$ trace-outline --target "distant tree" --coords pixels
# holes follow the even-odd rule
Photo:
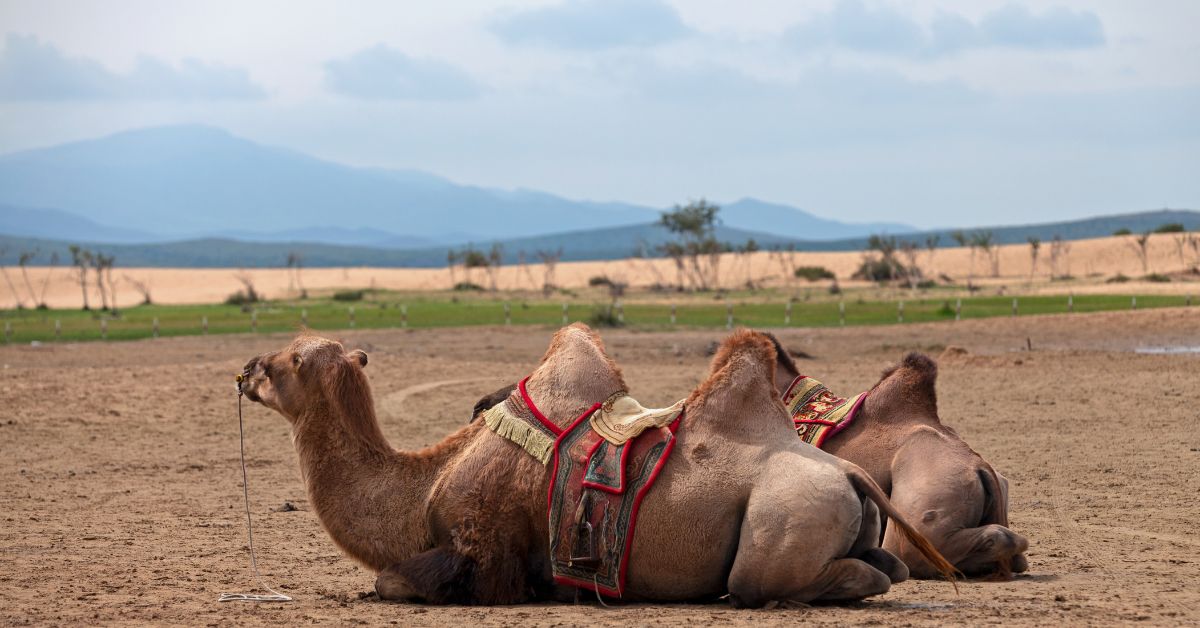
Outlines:
[[[23,305],[18,292],[7,271],[7,267],[0,265],[0,270],[9,286],[13,296],[15,305],[15,309],[23,309]],[[3,257],[7,252],[7,248],[0,248],[0,257]]]
[[[457,251],[453,249],[447,249],[447,266],[450,276],[450,282],[452,288],[457,285],[456,272],[457,265],[459,262],[459,256]]]
[[[1056,233],[1051,240],[1050,249],[1051,278],[1062,278],[1070,275],[1069,253],[1071,248],[1071,244]],[[1065,265],[1065,269],[1060,267],[1060,263]]]
[[[1032,282],[1035,275],[1041,241],[1039,238],[1030,235],[1027,239],[1030,249],[1031,262],[1030,273],[1030,282]]]
[[[1151,231],[1147,231],[1137,235],[1131,234],[1126,242],[1134,252],[1141,264],[1143,269],[1143,275],[1149,274],[1148,247],[1151,235]]]
[[[288,269],[289,285],[289,292],[297,292],[303,299],[307,294],[302,282],[301,272],[303,261],[303,255],[297,251],[289,251],[286,260],[286,264]]]
[[[556,267],[563,255],[563,249],[560,247],[554,250],[539,250],[535,253],[543,266],[543,283],[542,288],[544,295],[548,296],[557,287],[555,283],[555,273]]]
[[[478,268],[485,269],[489,266],[488,257],[482,252],[474,248],[472,244],[468,244],[460,254],[466,276],[467,283],[477,283],[473,281],[474,269]]]
[[[40,290],[40,295],[36,305],[40,309],[48,309],[45,295],[53,270],[59,262],[59,256],[57,252],[52,252],[49,261],[49,268],[44,276]]]
[[[915,291],[921,279],[922,274],[917,262],[917,258],[920,250],[920,248],[916,242],[905,240],[899,242],[898,247],[906,262],[904,270],[909,288]]]
[[[999,257],[1000,251],[999,246],[995,243],[993,233],[989,230],[981,230],[973,233],[972,237],[975,247],[982,251],[990,263],[992,277],[1000,277],[999,264]]]
[[[661,247],[664,253],[674,256],[678,255],[688,261],[687,269],[693,289],[705,290],[715,285],[719,279],[719,266],[720,254],[728,249],[716,241],[715,233],[720,207],[701,198],[684,206],[676,205],[674,209],[661,213],[659,224],[678,237],[678,248],[665,245]]]
[[[931,276],[935,273],[934,266],[934,257],[940,241],[940,235],[935,234],[925,237],[925,244],[928,254],[929,271]]]
[[[148,280],[145,281],[136,279],[126,274],[122,277],[133,286],[138,293],[142,296],[141,305],[148,305],[152,304],[151,288]]]
[[[538,287],[535,279],[532,274],[526,252],[523,250],[519,250],[517,256],[517,261],[521,274],[525,276],[529,283],[531,288],[535,289]]]
[[[95,282],[101,297],[101,306],[100,311],[105,311],[110,310],[107,288],[104,279],[104,273],[108,258],[102,253],[98,252],[92,255],[91,261],[95,274]]]
[[[91,264],[92,254],[86,250],[77,245],[70,245],[69,250],[72,256],[72,262],[76,270],[82,293],[82,310],[91,310],[88,301],[87,286],[88,268]]]
[[[18,264],[21,270],[23,279],[30,301],[35,308],[38,303],[36,296],[27,271],[27,265],[37,254],[37,250],[31,252],[27,251],[20,252],[18,259]]]
[[[896,259],[896,253],[898,249],[897,239],[893,236],[874,234],[869,235],[867,247],[868,251],[873,251],[878,252],[884,265],[888,280],[892,280],[896,279],[896,275],[898,263]]]
[[[487,257],[487,266],[485,266],[485,270],[489,278],[490,288],[493,292],[498,291],[498,275],[503,259],[503,247],[498,243],[493,243]]]
[[[1113,236],[1120,237],[1125,236],[1132,235],[1131,229],[1127,228],[1119,228],[1113,232]]]
[[[115,256],[110,255],[105,257],[103,268],[104,272],[105,281],[108,287],[108,291],[111,307],[111,311],[114,316],[118,314],[118,310],[116,294],[116,282],[113,277],[113,272],[115,264]]]
[[[1182,223],[1165,223],[1154,229],[1154,233],[1181,233],[1186,231],[1186,229]]]

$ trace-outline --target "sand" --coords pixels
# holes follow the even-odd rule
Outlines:
[[[904,582],[885,595],[845,606],[739,611],[724,605],[531,605],[496,608],[443,608],[379,602],[371,593],[374,576],[342,556],[318,524],[305,496],[286,420],[256,405],[246,407],[250,478],[260,562],[269,581],[297,599],[288,605],[217,604],[220,592],[251,590],[242,509],[233,375],[250,356],[285,345],[285,335],[240,335],[0,348],[0,443],[0,624],[248,624],[353,623],[418,625],[770,623],[859,624],[1105,624],[1141,621],[1165,626],[1200,622],[1200,542],[1195,535],[1200,477],[1200,355],[1142,355],[1133,351],[1150,346],[1200,345],[1200,309],[1161,310],[879,327],[780,331],[784,342],[817,356],[801,366],[837,391],[857,391],[872,384],[882,369],[910,349],[940,354],[952,344],[968,352],[941,360],[939,385],[941,416],[1011,480],[1011,526],[1031,540],[1029,573],[1010,582],[967,582],[956,592],[945,582]],[[464,422],[476,397],[528,372],[542,355],[552,330],[535,328],[344,332],[346,344],[371,352],[370,374],[384,431],[393,444],[407,449],[434,442]],[[608,331],[603,334],[637,396],[643,403],[664,405],[688,393],[707,372],[706,346],[724,334],[717,331],[655,332]]]
[[[921,248],[915,261],[927,277],[949,277],[962,284],[970,277],[991,289],[1035,293],[1098,292],[1183,294],[1196,291],[1200,276],[1177,277],[1185,282],[1106,284],[1104,280],[1118,274],[1136,278],[1152,273],[1179,273],[1200,265],[1200,253],[1188,246],[1177,247],[1177,234],[1153,235],[1148,246],[1147,265],[1144,269],[1129,236],[1074,241],[1054,265],[1054,275],[1074,275],[1076,282],[1051,281],[1050,243],[1043,243],[1033,275],[1029,245],[1007,245],[998,248],[1000,277],[992,277],[991,268],[983,253],[958,247],[938,249],[933,253]],[[238,276],[249,278],[257,289],[271,299],[298,296],[300,285],[315,294],[345,289],[368,288],[421,291],[446,290],[454,284],[448,269],[372,268],[305,268],[300,271],[299,282],[287,268],[243,269],[123,268],[116,261],[117,298],[119,306],[133,306],[143,299],[135,284],[147,285],[154,302],[164,304],[219,303],[243,286]],[[760,252],[746,255],[724,254],[719,264],[719,284],[725,288],[744,286],[748,279],[763,285],[797,288],[810,285],[801,280],[785,281],[785,276],[798,266],[822,266],[834,272],[845,286],[866,285],[849,281],[863,260],[863,252],[794,253],[789,264],[778,254]],[[669,259],[559,263],[554,272],[553,284],[574,290],[587,285],[590,278],[602,275],[635,287],[678,282],[674,263]],[[77,274],[70,268],[29,267],[29,281],[38,299],[45,283],[45,301],[52,307],[80,307],[82,299]],[[502,266],[496,274],[496,286],[502,290],[539,290],[545,280],[545,268],[539,264]],[[33,303],[19,268],[7,269],[19,298],[28,307]],[[6,282],[0,284],[0,307],[14,307],[13,291]],[[492,282],[483,270],[475,269],[468,280],[489,288]],[[89,300],[94,304],[101,302],[97,288],[89,283]],[[469,278],[460,268],[452,277],[457,282]]]

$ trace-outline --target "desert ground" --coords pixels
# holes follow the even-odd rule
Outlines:
[[[248,463],[259,560],[267,581],[296,599],[286,604],[217,603],[220,592],[252,592],[243,518],[234,375],[250,356],[285,345],[287,335],[229,335],[126,342],[0,347],[0,443],[0,518],[0,624],[287,624],[316,623],[529,625],[718,624],[776,623],[925,625],[942,624],[1184,624],[1200,622],[1200,539],[1195,534],[1200,509],[1200,355],[1138,352],[1200,345],[1200,309],[1163,309],[878,327],[779,330],[786,344],[814,355],[800,366],[838,391],[855,392],[874,384],[881,370],[912,349],[940,356],[940,415],[1011,480],[1011,527],[1030,538],[1030,572],[1008,582],[962,582],[957,593],[947,582],[904,582],[882,596],[847,605],[735,611],[723,603],[688,605],[599,604],[586,596],[577,604],[542,604],[492,608],[448,608],[380,602],[372,593],[373,575],[339,554],[309,508],[285,419],[258,406],[246,404]],[[398,448],[413,448],[435,442],[465,421],[476,398],[532,370],[553,332],[548,328],[474,328],[470,329],[358,331],[339,335],[348,346],[368,350],[375,400],[386,435]],[[648,405],[665,405],[687,394],[707,373],[707,349],[724,331],[607,331],[603,334],[637,398]]]
[[[1066,242],[1066,250],[1052,256],[1050,242],[1042,243],[1035,267],[1027,244],[996,246],[998,276],[993,276],[992,263],[982,251],[943,245],[932,252],[921,248],[913,261],[926,277],[948,277],[963,285],[969,279],[988,288],[1032,294],[1049,293],[1156,293],[1179,294],[1195,292],[1197,276],[1185,272],[1200,266],[1200,252],[1184,242],[1185,234],[1155,234],[1148,243],[1146,265],[1142,265],[1131,236],[1103,238]],[[445,290],[464,279],[490,288],[491,280],[482,269],[450,271],[446,268],[302,268],[298,276],[289,268],[123,268],[119,259],[114,273],[118,306],[127,307],[141,303],[143,297],[136,285],[146,286],[156,304],[218,303],[244,286],[238,277],[250,280],[269,299],[297,297],[301,287],[316,293],[358,288],[416,291]],[[678,283],[674,263],[668,259],[634,259],[559,263],[549,278],[542,263],[500,266],[496,274],[496,287],[501,290],[540,290],[545,281],[569,290],[587,286],[589,279],[602,275],[634,287]],[[722,254],[718,281],[723,288],[742,287],[749,280],[761,285],[790,287],[809,286],[805,281],[785,278],[797,266],[823,266],[835,274],[845,287],[868,284],[850,279],[863,260],[862,251],[777,253],[762,251],[748,254]],[[18,267],[5,268],[13,284],[0,283],[0,307],[12,307],[18,300],[33,308],[30,290],[40,297],[44,287],[45,301],[51,308],[75,308],[81,306],[81,290],[76,272],[71,267],[30,267],[26,269],[29,283]],[[1119,274],[1135,279],[1150,273],[1177,275],[1172,283],[1104,283]],[[100,295],[92,280],[88,286],[91,303],[100,303]],[[1074,281],[1050,281],[1051,277],[1072,276]],[[908,258],[900,254],[900,262],[910,266]]]

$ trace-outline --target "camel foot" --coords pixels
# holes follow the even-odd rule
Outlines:
[[[861,560],[853,558],[845,558],[832,561],[827,567],[820,580],[825,585],[823,591],[813,599],[819,601],[854,601],[885,593],[890,589],[892,581],[887,574]]]
[[[855,557],[888,576],[892,584],[906,581],[909,576],[909,570],[905,563],[889,552],[881,548],[873,548],[865,551]]]
[[[398,573],[397,566],[392,566],[379,573],[375,583],[375,590],[381,600],[398,601],[411,601],[418,600],[420,596],[416,592],[402,575]]]

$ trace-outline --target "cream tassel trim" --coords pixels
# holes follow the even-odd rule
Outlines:
[[[522,420],[512,415],[505,409],[506,403],[501,403],[487,410],[483,415],[483,420],[486,426],[498,435],[515,443],[544,465],[548,464],[553,451],[554,441]]]

